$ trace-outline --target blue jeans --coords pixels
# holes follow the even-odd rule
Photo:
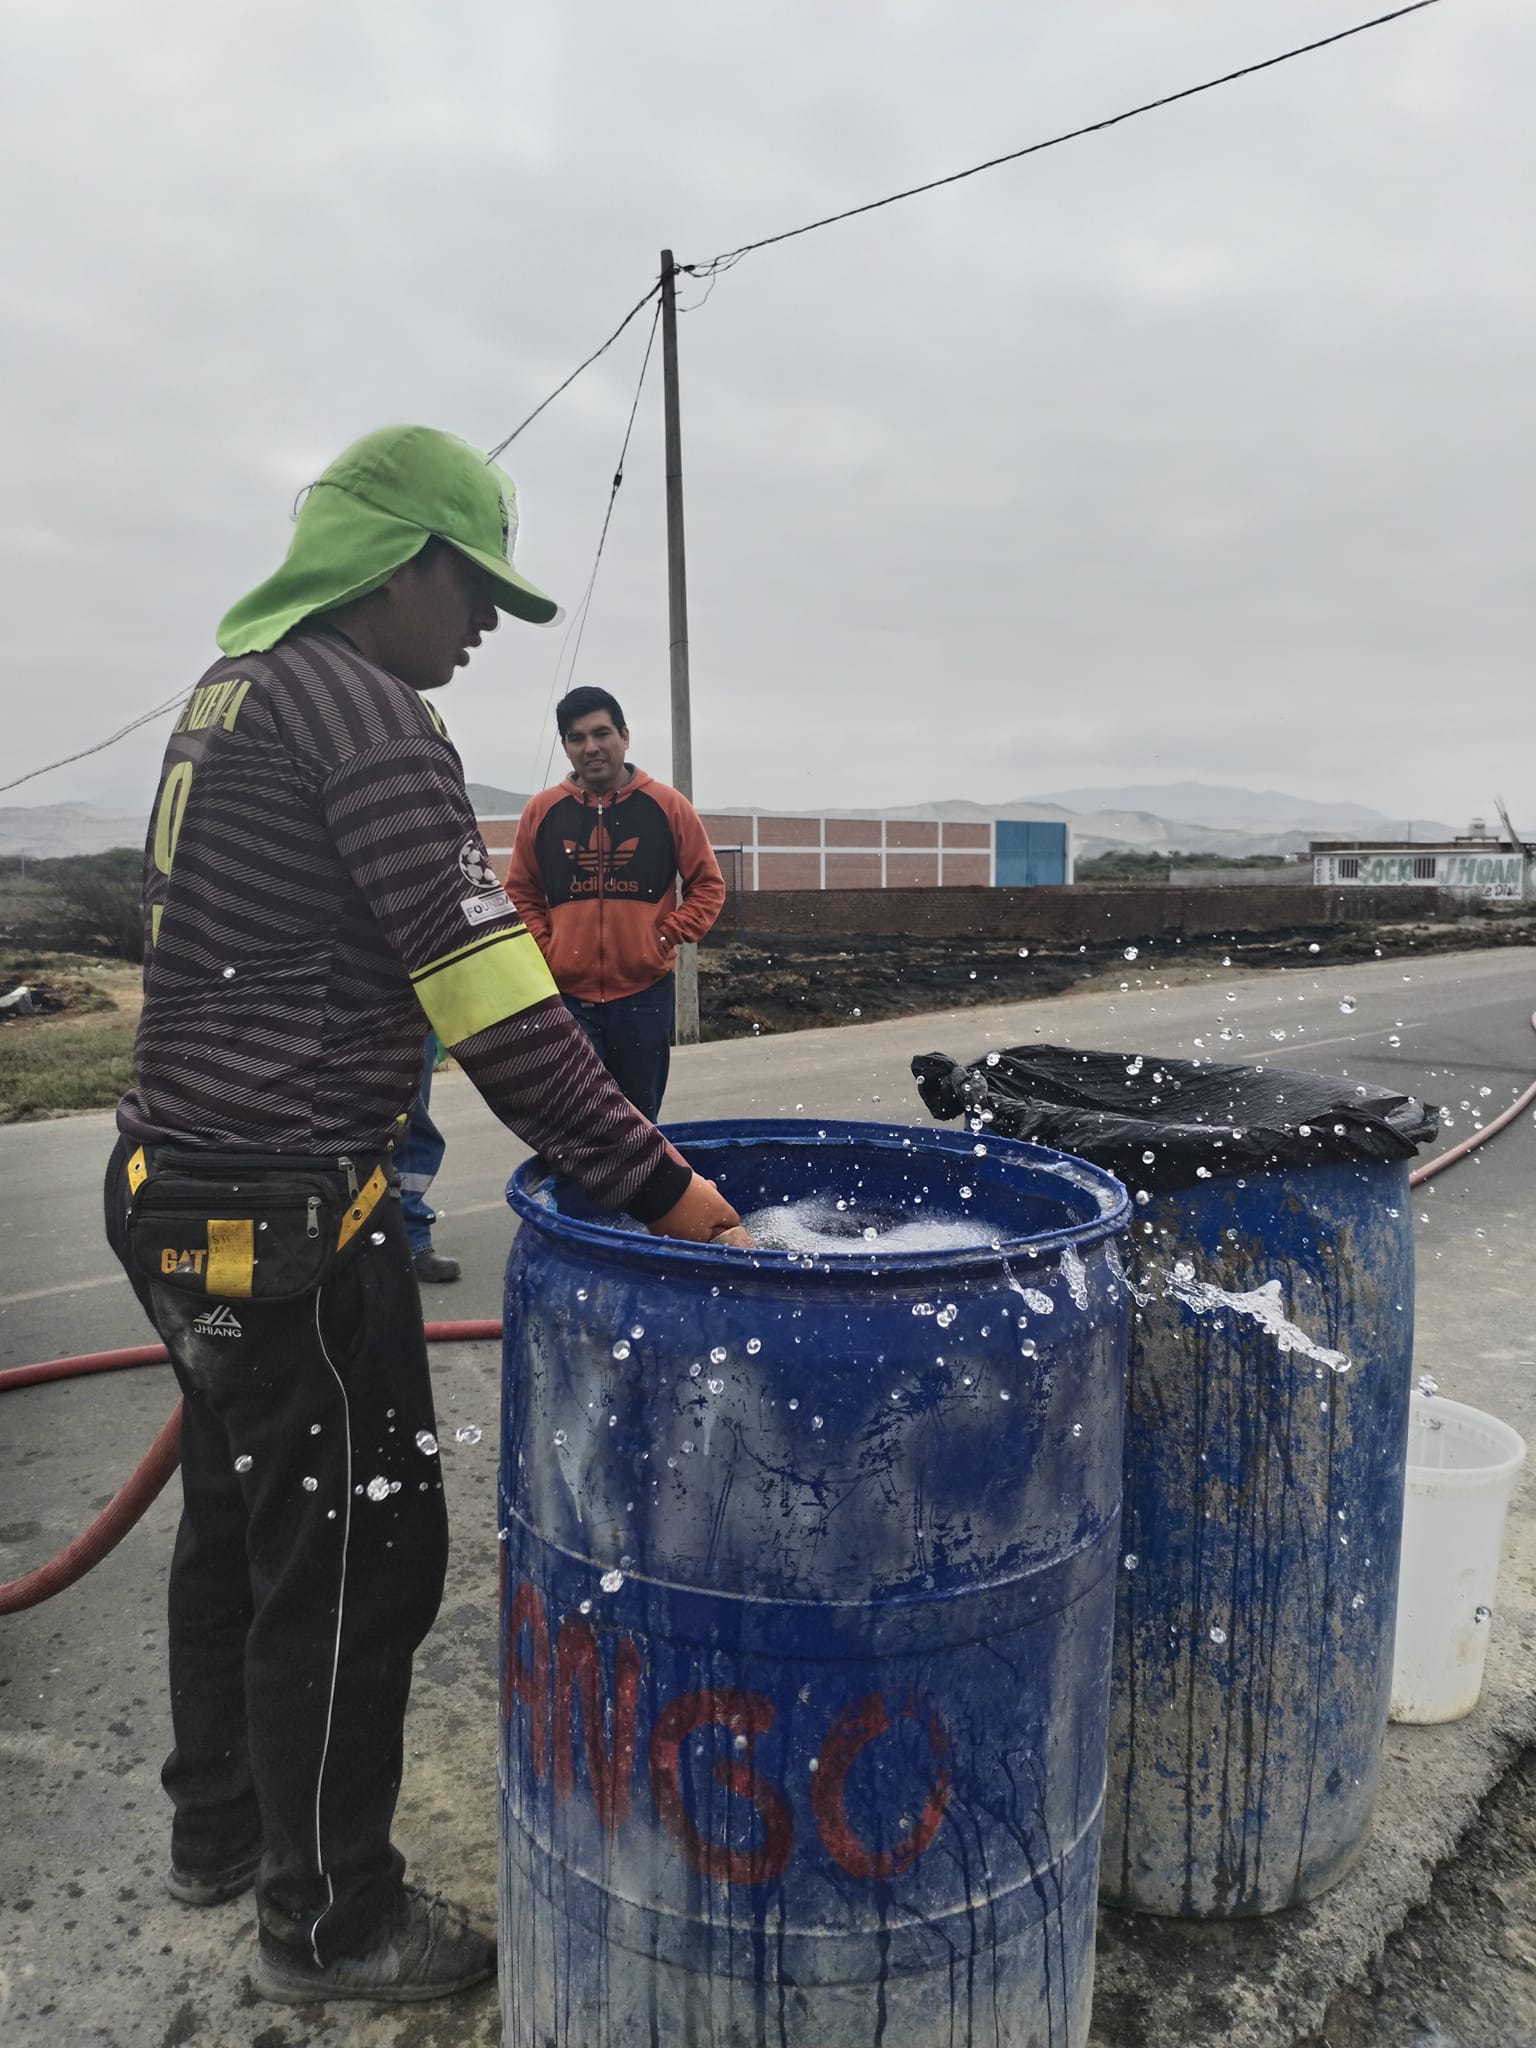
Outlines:
[[[447,1144],[429,1113],[430,1095],[438,1041],[430,1034],[426,1043],[421,1081],[407,1120],[405,1135],[394,1148],[394,1162],[400,1176],[403,1212],[408,1240],[412,1253],[431,1249],[431,1234],[436,1214],[424,1197],[440,1167]]]
[[[669,973],[647,990],[605,1002],[589,1002],[566,995],[563,999],[620,1089],[641,1113],[655,1121],[659,1116],[668,1078],[675,1007],[675,978]]]

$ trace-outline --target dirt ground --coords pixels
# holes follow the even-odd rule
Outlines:
[[[1082,984],[1177,985],[1228,969],[1331,965],[1372,958],[1536,942],[1536,917],[1502,916],[1399,925],[1318,926],[1217,941],[1162,939],[1128,948],[1119,942],[1032,947],[1016,939],[996,939],[737,934],[717,927],[699,953],[701,1030],[707,1040],[879,1019],[934,1009],[1053,995]]]
[[[1490,1796],[1457,1857],[1438,1872],[1429,1901],[1415,1911],[1387,1947],[1367,1985],[1341,1993],[1330,2006],[1324,2029],[1296,2048],[1531,2048],[1536,2042],[1536,1752],[1529,1752]]]

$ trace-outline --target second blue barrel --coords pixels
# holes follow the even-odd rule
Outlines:
[[[1161,1914],[1219,1918],[1264,1913],[1315,1897],[1343,1876],[1366,1843],[1388,1718],[1413,1340],[1414,1276],[1408,1167],[1402,1162],[1358,1162],[1207,1178],[1155,1189],[1139,1209],[1133,1274],[1139,1301],[1129,1376],[1125,1517],[1110,1744],[1102,1895],[1112,1904]]]
[[[1104,1171],[1031,1145],[925,1129],[795,1121],[679,1126],[670,1135],[743,1213],[814,1203],[823,1228],[808,1248],[746,1252],[671,1243],[592,1211],[573,1188],[531,1163],[508,1191],[521,1227],[507,1269],[502,1466],[502,2001],[505,2048],[626,2048],[675,2040],[696,2048],[1083,2046],[1088,2031],[1119,1519],[1127,1297],[1116,1241],[1128,1215],[1124,1190]],[[924,1216],[934,1223],[919,1249],[891,1249]]]

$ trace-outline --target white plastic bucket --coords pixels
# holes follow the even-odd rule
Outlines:
[[[1505,1422],[1463,1403],[1415,1392],[1411,1398],[1391,1706],[1392,1721],[1426,1724],[1453,1720],[1472,1712],[1481,1692],[1508,1501],[1527,1452],[1523,1438]]]

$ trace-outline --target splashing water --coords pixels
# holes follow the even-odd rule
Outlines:
[[[1082,1259],[1073,1246],[1068,1246],[1063,1249],[1060,1262],[1074,1305],[1081,1311],[1086,1311],[1088,1304],[1088,1292],[1086,1270]]]
[[[1166,1296],[1202,1315],[1214,1312],[1229,1313],[1250,1318],[1275,1339],[1282,1353],[1296,1352],[1340,1374],[1351,1369],[1352,1361],[1343,1353],[1321,1346],[1285,1316],[1281,1303],[1281,1282],[1276,1278],[1246,1292],[1234,1292],[1197,1279],[1192,1262],[1180,1261],[1175,1263],[1163,1291]]]

